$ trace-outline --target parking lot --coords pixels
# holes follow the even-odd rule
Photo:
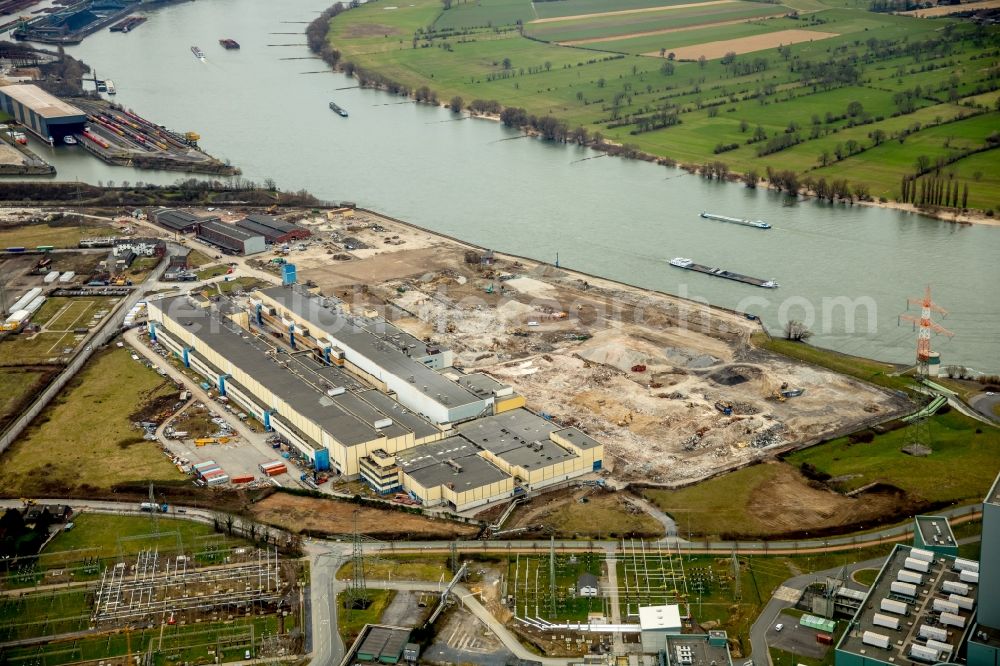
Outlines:
[[[815,638],[819,631],[800,625],[797,617],[785,614],[781,614],[767,632],[766,639],[769,646],[790,653],[817,659],[822,659],[830,648],[830,646],[818,643]],[[783,628],[780,632],[776,629],[777,624],[781,624]]]

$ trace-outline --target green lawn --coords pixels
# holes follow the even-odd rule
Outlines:
[[[911,442],[918,433],[918,427],[912,426],[876,436],[874,442],[852,444],[848,438],[841,438],[825,444],[800,451],[786,457],[789,463],[796,466],[807,463],[834,477],[849,475],[854,477],[840,485],[849,490],[875,482],[890,484],[928,502],[957,503],[981,500],[1000,470],[1000,429],[986,426],[953,410],[946,414],[940,414],[927,420],[928,443],[934,452],[927,457],[914,457],[901,452],[901,448]]]
[[[878,577],[879,569],[862,569],[857,571],[852,575],[855,581],[861,584],[870,587]]]
[[[51,245],[58,248],[75,248],[81,238],[98,235],[105,236],[115,236],[121,233],[112,226],[91,226],[38,224],[32,224],[11,228],[5,227],[0,229],[0,247],[21,246],[31,249],[40,245]]]
[[[360,610],[345,608],[346,593],[342,592],[338,596],[338,629],[345,645],[349,647],[359,634],[366,624],[375,624],[380,621],[382,614],[391,602],[395,595],[394,591],[388,590],[368,589],[370,604],[366,609]]]
[[[0,367],[0,431],[2,431],[9,420],[17,416],[18,407],[27,397],[35,394],[52,371],[29,367]]]
[[[159,404],[172,404],[176,391],[175,386],[141,363],[131,360],[128,350],[116,348],[96,355],[0,459],[0,488],[5,496],[69,496],[94,489],[105,489],[120,482],[154,480],[179,480],[184,477],[163,454],[155,443],[142,440],[142,433],[132,427],[133,415],[159,399]]]
[[[445,12],[439,0],[416,0],[394,10],[373,2],[333,18],[328,39],[346,61],[414,90],[427,85],[443,102],[458,94],[465,100],[494,100],[539,116],[549,115],[607,139],[693,166],[721,159],[734,171],[783,169],[866,184],[875,197],[896,198],[902,176],[912,172],[919,154],[935,160],[978,142],[997,126],[996,113],[945,125],[963,109],[955,103],[968,99],[967,113],[979,113],[995,100],[990,69],[982,64],[981,54],[1000,45],[1000,31],[991,28],[978,38],[970,25],[953,19],[930,20],[869,12],[867,3],[854,0],[799,0],[791,4],[804,15],[752,20],[756,16],[782,10],[782,5],[742,2],[585,18],[577,15],[679,3],[650,0],[567,0],[534,4],[539,16],[573,16],[565,21],[524,23],[524,37],[508,21],[522,20],[533,5],[519,0],[457,1]],[[813,30],[837,35],[833,37],[777,49],[759,41],[762,50],[737,55],[735,64],[680,62],[663,71],[664,59],[634,55],[785,29]],[[995,207],[1000,186],[989,154],[964,159],[947,170],[970,187],[969,206],[985,209]],[[702,23],[707,27],[659,35],[592,43],[593,48],[560,47],[552,41],[600,38],[687,27]],[[765,142],[747,143],[758,126],[767,140],[798,132],[799,144],[759,156]],[[822,153],[833,155],[846,144],[863,150],[821,168]],[[646,125],[665,113],[677,113],[678,124],[656,129]],[[845,118],[846,109],[853,101],[862,104],[862,114]],[[920,88],[908,107],[898,95]],[[719,144],[738,147],[715,154]],[[873,134],[886,137],[875,148]],[[741,18],[751,22],[723,25]]]

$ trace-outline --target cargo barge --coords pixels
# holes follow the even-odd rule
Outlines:
[[[700,215],[702,218],[746,226],[761,229],[771,229],[771,225],[761,220],[752,220],[744,218],[738,218],[706,212],[702,212]]]
[[[127,33],[147,21],[147,17],[135,16],[131,16],[111,26],[109,30],[113,32]]]
[[[228,50],[236,50],[240,49],[240,44],[234,40],[229,38],[224,38],[219,40],[219,44]]]
[[[747,284],[764,288],[773,289],[779,287],[778,283],[773,280],[766,280],[737,273],[719,268],[711,267],[695,263],[692,259],[678,257],[669,261],[670,265],[683,269],[690,270]]]
[[[348,112],[344,109],[335,103],[331,101],[329,104],[329,108],[335,112],[342,117],[348,117]]]

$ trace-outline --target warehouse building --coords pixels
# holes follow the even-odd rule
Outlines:
[[[982,565],[979,575],[980,586],[979,605],[976,624],[973,628],[967,646],[967,662],[969,666],[1000,666],[1000,476],[998,476],[983,502],[983,515],[980,558]]]
[[[219,248],[224,252],[232,254],[247,255],[257,254],[266,250],[265,237],[250,232],[232,225],[226,224],[220,221],[203,221],[198,224],[196,229],[198,239],[209,243]]]
[[[359,460],[377,450],[392,453],[443,438],[443,433],[435,426],[382,393],[367,386],[341,368],[325,364],[310,355],[282,353],[245,329],[249,319],[245,312],[234,312],[224,316],[212,309],[196,306],[185,295],[150,302],[148,324],[151,337],[216,386],[219,392],[289,441],[292,446],[320,469],[332,468],[352,479],[359,475]]]
[[[476,394],[432,369],[436,365],[450,364],[451,352],[423,342],[401,331],[382,319],[355,317],[344,312],[339,301],[315,296],[294,284],[254,292],[255,316],[257,323],[287,337],[289,344],[296,349],[308,349],[332,362],[339,363],[383,391],[394,393],[401,404],[437,424],[456,423],[492,413],[495,398]]]
[[[26,84],[18,84],[0,87],[0,110],[5,112],[42,140],[48,142],[50,138],[57,143],[61,143],[63,137],[83,131],[86,120],[85,112],[63,101],[34,85]]]
[[[272,216],[263,214],[252,214],[236,222],[236,226],[250,233],[261,235],[271,244],[279,244],[307,238],[311,236],[311,231],[304,227],[284,221]]]
[[[642,649],[642,653],[655,654],[665,649],[667,638],[670,634],[681,634],[682,626],[679,606],[675,604],[653,606],[640,606],[639,611],[639,620]]]
[[[189,233],[195,231],[199,223],[216,222],[220,219],[214,216],[206,217],[200,217],[183,210],[161,208],[152,212],[150,216],[156,223],[176,233]]]

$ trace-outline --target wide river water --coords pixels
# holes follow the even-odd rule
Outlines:
[[[789,200],[777,193],[706,181],[679,170],[608,157],[589,150],[528,139],[487,120],[458,120],[447,110],[413,104],[381,92],[352,88],[354,80],[329,72],[320,60],[310,59],[302,31],[329,0],[200,0],[167,6],[151,12],[150,20],[128,35],[101,31],[68,51],[117,84],[117,101],[174,130],[200,132],[204,149],[239,166],[249,179],[274,178],[282,189],[307,189],[323,199],[349,200],[399,218],[488,247],[554,262],[557,254],[563,266],[759,314],[774,332],[789,318],[806,320],[817,334],[813,342],[841,351],[904,363],[914,359],[915,334],[911,325],[897,321],[907,302],[932,284],[934,300],[950,312],[941,322],[956,334],[933,340],[945,364],[964,364],[983,371],[1000,372],[1000,227],[959,226],[890,210]],[[174,182],[180,175],[109,167],[76,149],[34,147],[58,168],[63,180]],[[767,290],[673,268],[666,261],[677,256],[780,282],[780,289]],[[775,228],[763,231],[699,219],[702,210],[767,220]],[[217,40],[230,36],[242,44],[240,51],[224,51]],[[331,99],[347,109],[351,117],[343,120],[328,109]],[[208,55],[203,63],[192,56],[190,46],[199,45]]]

